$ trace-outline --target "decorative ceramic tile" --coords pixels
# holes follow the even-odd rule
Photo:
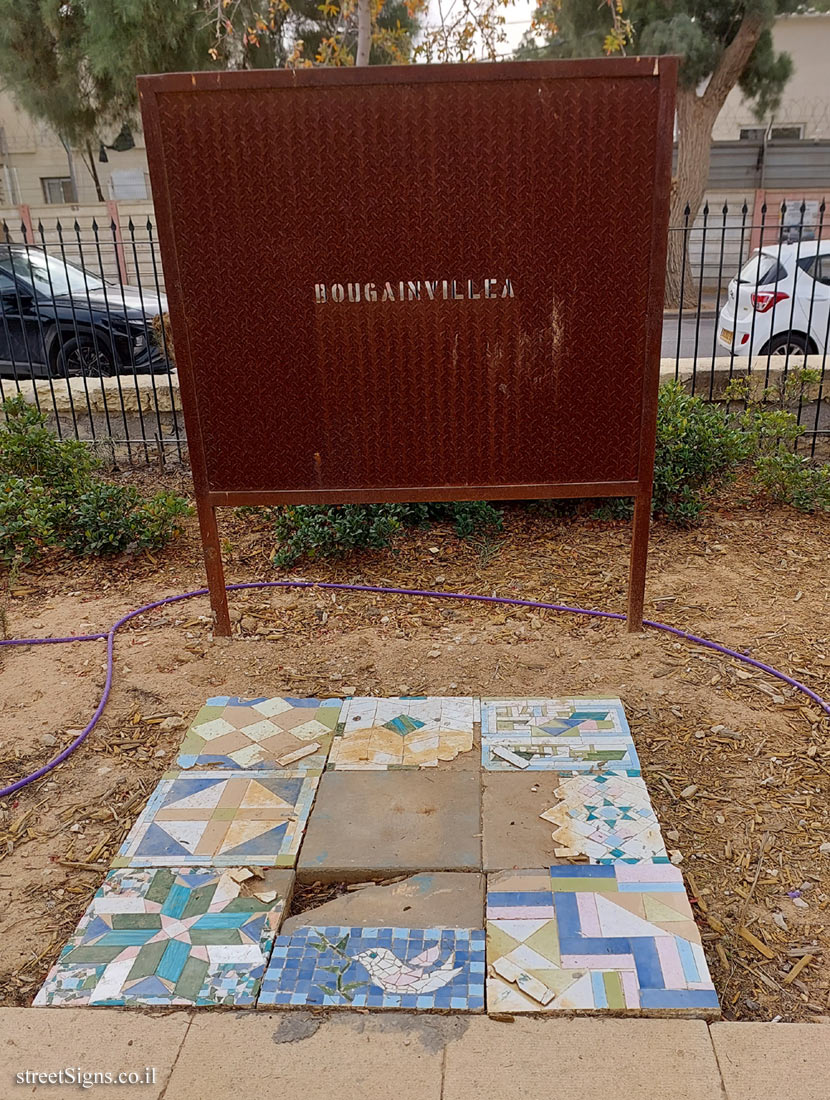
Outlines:
[[[347,700],[343,707],[329,759],[329,768],[336,770],[385,770],[395,767],[436,767],[439,761],[451,761],[460,753],[473,749],[473,726],[478,717],[476,700],[472,698],[430,697],[373,698],[362,697]]]
[[[239,769],[265,769],[286,768],[292,771],[322,771],[342,704],[340,699],[270,698],[247,699],[220,696],[208,699],[191,725],[181,747],[177,763],[180,768],[209,766]]]
[[[215,870],[201,867],[110,871],[35,999],[34,1005],[214,1005],[253,1006],[285,904],[285,889],[279,888],[291,872],[270,872],[275,884],[256,879],[252,888],[243,880],[251,874],[243,869]]]
[[[587,857],[590,863],[605,864],[618,862],[668,861],[665,847],[645,783],[642,778],[607,773],[598,775],[582,775],[562,780],[555,793],[559,801],[540,816],[558,827],[552,832],[556,856],[568,859]]]
[[[298,928],[293,935],[277,937],[257,1005],[307,1005],[482,1012],[484,1005],[485,948],[483,930],[383,928],[327,926]]]
[[[565,698],[560,699],[485,699],[482,703],[482,762],[485,769],[493,771],[534,770],[553,770],[568,774],[607,771],[639,776],[640,766],[622,706],[618,699]]]
[[[183,865],[237,866],[242,865],[293,867],[320,777],[280,771],[244,772],[215,770],[211,771],[165,773],[113,862],[114,867],[178,866]]]
[[[487,1003],[489,1012],[598,1011],[712,1016],[718,1014],[718,1004],[680,871],[669,863],[635,864],[618,863],[611,866],[563,865],[543,870],[509,871],[489,876],[487,903]]]

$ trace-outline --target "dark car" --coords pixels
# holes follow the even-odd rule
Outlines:
[[[82,268],[35,247],[2,243],[0,247],[0,373],[8,377],[49,377],[106,376],[126,371],[146,372],[167,369],[167,360],[155,339],[153,320],[168,308],[164,295],[146,295],[131,287],[108,283]]]

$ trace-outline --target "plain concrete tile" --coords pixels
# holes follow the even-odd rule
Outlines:
[[[162,1015],[151,1015],[129,1010],[63,1007],[35,1009],[0,1009],[0,1097],[34,1096],[58,1100],[93,1095],[101,1100],[116,1100],[134,1092],[145,1100],[158,1100],[164,1091],[191,1020],[190,1013],[180,1012]],[[16,1075],[27,1071],[53,1073],[70,1068],[91,1073],[138,1073],[143,1077],[148,1067],[155,1068],[154,1084],[132,1087],[98,1084],[86,1089],[70,1081],[63,1084],[16,1083]]]
[[[443,1100],[542,1100],[549,1097],[564,1100],[722,1100],[721,1082],[706,1023],[700,1021],[567,1019],[516,1019],[512,1024],[471,1017],[467,1030],[458,1040],[447,1045]]]
[[[389,1024],[376,1016],[349,1013],[328,1017],[290,1010],[278,1013],[211,1013],[196,1016],[180,1055],[164,1100],[205,1100],[207,1096],[224,1097],[264,1096],[297,1097],[307,1100],[421,1100],[440,1100],[443,1044],[419,1042],[417,1022],[409,1033],[407,1018]]]
[[[427,928],[484,928],[484,876],[475,872],[426,872],[389,884],[368,885],[358,890],[349,891],[323,904],[307,910],[285,921],[280,931],[284,936],[300,927],[317,926]]]
[[[742,1022],[723,1022],[710,1025],[710,1032],[728,1100],[826,1100],[830,1095],[830,1026],[823,1024],[781,1024]]]
[[[433,870],[478,871],[481,867],[480,813],[481,791],[478,771],[427,769],[416,771],[360,771],[328,772],[323,775],[297,863],[297,881],[360,881],[371,877]]]
[[[548,821],[542,820],[539,815],[560,802],[554,793],[564,780],[558,772],[484,772],[482,801],[483,867],[485,871],[492,872],[507,869],[549,866],[562,861],[555,857],[552,833],[555,826]]]

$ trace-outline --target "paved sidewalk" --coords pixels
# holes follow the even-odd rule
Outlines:
[[[524,1018],[505,1023],[484,1017],[341,1011],[322,1016],[302,1011],[275,1013],[238,1011],[145,1013],[136,1010],[0,1009],[0,1098],[36,1096],[53,1100],[89,1095],[102,1100],[135,1096],[137,1100],[221,1100],[248,1095],[298,1096],[305,1100],[476,1100],[708,1100],[826,1100],[830,1094],[830,1030],[825,1024],[706,1023],[692,1020],[552,1019]],[[84,1071],[136,1072],[144,1079],[146,1067],[155,1067],[155,1083],[124,1087],[101,1085],[15,1083],[16,1075],[56,1072],[78,1066]]]

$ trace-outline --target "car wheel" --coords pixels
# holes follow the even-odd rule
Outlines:
[[[803,355],[814,350],[811,341],[801,334],[784,332],[768,340],[761,348],[759,354],[764,355],[784,356]]]
[[[90,336],[68,339],[61,347],[57,360],[57,373],[64,377],[106,377],[113,375],[113,359],[111,349],[102,341]]]

